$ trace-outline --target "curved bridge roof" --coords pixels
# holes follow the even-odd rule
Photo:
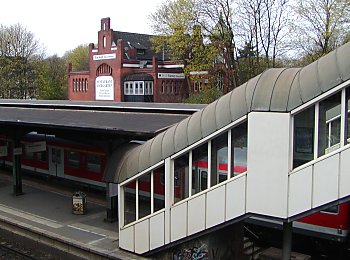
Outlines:
[[[247,114],[252,111],[290,112],[290,111],[336,86],[350,78],[350,43],[339,48],[307,66],[300,68],[279,68],[269,69],[240,86],[235,89],[191,116],[171,127],[166,131],[159,134],[145,143],[132,149],[120,162],[121,164],[114,176],[114,178],[106,181],[120,183],[155,164],[187,147]]]

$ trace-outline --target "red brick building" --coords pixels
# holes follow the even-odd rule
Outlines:
[[[89,45],[89,71],[74,72],[70,64],[68,68],[68,96],[70,100],[87,100],[143,102],[179,102],[184,98],[188,96],[188,89],[184,73],[183,72],[184,65],[182,61],[171,61],[167,59],[166,53],[157,54],[152,51],[150,40],[151,35],[114,31],[110,26],[110,18],[103,18],[101,21],[101,28],[98,34],[98,43],[96,47],[93,43]]]

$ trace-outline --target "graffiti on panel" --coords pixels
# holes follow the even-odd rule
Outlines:
[[[190,249],[182,249],[173,253],[173,260],[208,260],[209,258],[208,250],[206,245],[204,244],[200,247],[194,247]]]

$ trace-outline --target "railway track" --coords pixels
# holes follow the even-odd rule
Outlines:
[[[1,243],[0,241],[0,259],[4,259],[23,260],[36,260],[43,259],[43,258],[35,256],[33,256],[31,252],[25,249],[18,249],[17,247],[10,243],[2,241]]]

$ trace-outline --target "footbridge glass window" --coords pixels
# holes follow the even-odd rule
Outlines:
[[[327,154],[338,149],[345,144],[346,130],[349,119],[346,112],[349,98],[345,96],[345,90],[336,93],[316,103],[312,106],[294,115],[294,139],[293,162],[293,168],[294,168]],[[344,102],[342,105],[342,94],[344,98]],[[342,121],[344,121],[344,126],[342,126]],[[344,111],[342,114],[342,107]]]
[[[350,88],[349,86],[346,90],[346,121],[345,119],[346,125],[346,131],[345,135],[346,139],[346,144],[349,144],[350,142],[350,115],[349,111],[350,107]]]
[[[225,133],[219,136],[212,140],[211,145],[211,158],[212,156],[211,165],[212,163],[211,172],[211,186],[213,186],[217,184],[226,180],[227,180],[228,162],[228,132],[225,132]]]
[[[207,143],[205,143],[192,151],[192,190],[191,195],[193,195],[199,192],[207,189],[208,185],[207,186],[208,179],[207,174],[208,176],[208,147]]]
[[[330,152],[340,147],[340,131],[341,99],[341,92],[335,94],[324,100],[319,103],[319,112],[318,135],[318,156],[321,156]]]
[[[124,225],[126,225],[135,221],[136,221],[136,195],[137,181],[135,180],[123,187],[124,195]]]
[[[314,159],[314,148],[315,114],[315,107],[313,106],[299,113],[294,116],[294,140],[293,163],[294,168],[299,166]]]
[[[189,155],[187,152],[186,154],[174,160],[174,201],[175,203],[180,201],[189,197]]]
[[[245,122],[236,127],[231,130],[231,139],[232,137],[231,144],[231,176],[233,177],[239,174],[247,171],[247,135],[248,126],[247,122]]]
[[[188,152],[174,159],[174,166],[173,170],[174,178],[174,204],[187,198],[227,180],[230,178],[247,171],[247,123],[246,121],[221,134],[199,145]],[[191,168],[190,172],[187,170]]]
[[[165,208],[165,167],[163,166],[153,171],[153,185],[152,189],[153,191],[153,212],[156,212],[164,208]]]
[[[144,217],[150,214],[151,212],[151,173],[149,173],[142,175],[138,180],[138,217],[139,219]]]
[[[124,199],[123,202],[124,222],[124,226],[150,215],[151,214],[160,210],[164,209],[165,205],[165,182],[164,178],[165,174],[165,166],[160,167],[148,172],[133,180],[128,183],[122,185],[122,190]]]

